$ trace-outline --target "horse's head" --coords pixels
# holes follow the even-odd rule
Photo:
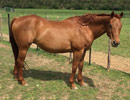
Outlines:
[[[122,26],[121,19],[123,15],[123,11],[121,14],[118,14],[120,15],[114,14],[114,12],[111,13],[111,18],[108,26],[107,35],[110,37],[112,46],[115,47],[117,47],[120,43],[120,38],[119,37]]]

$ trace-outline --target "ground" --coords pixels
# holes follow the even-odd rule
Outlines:
[[[1,60],[0,64],[1,68],[0,73],[0,100],[53,100],[129,100],[130,95],[130,76],[129,74],[120,72],[121,71],[112,70],[108,72],[102,67],[97,65],[93,65],[93,63],[90,67],[86,62],[84,65],[83,75],[84,79],[88,86],[84,87],[80,87],[78,83],[76,82],[75,81],[76,85],[79,89],[74,91],[70,89],[69,79],[71,71],[71,66],[68,62],[68,58],[59,54],[56,56],[49,54],[43,52],[43,51],[39,50],[37,51],[34,49],[29,50],[28,55],[27,53],[26,63],[28,64],[29,68],[27,66],[25,67],[29,70],[25,71],[24,72],[24,77],[28,84],[27,86],[22,86],[18,84],[16,80],[13,79],[12,70],[13,72],[13,57],[10,45],[6,45],[3,41],[0,45],[3,48],[0,48],[0,54]]]
[[[128,73],[130,73],[130,58],[123,57],[115,55],[111,55],[111,66],[110,64],[111,69],[114,69],[122,71]],[[100,52],[92,51],[92,57],[91,55],[92,63],[95,64],[100,65],[106,68],[107,68],[107,59],[108,55],[106,53]],[[86,54],[85,58],[85,62],[86,60],[88,63],[89,59],[89,50]],[[64,55],[69,57],[69,56],[68,52],[67,54],[62,54]]]

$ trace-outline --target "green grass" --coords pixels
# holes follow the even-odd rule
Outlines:
[[[76,86],[80,89],[76,90],[71,90],[70,88],[69,79],[71,71],[71,65],[68,64],[68,58],[64,56],[58,55],[59,56],[54,56],[54,54],[47,53],[43,51],[39,50],[37,51],[34,49],[29,49],[29,53],[28,53],[26,61],[30,68],[26,71],[24,71],[24,75],[25,79],[29,85],[27,86],[23,86],[19,85],[15,79],[13,79],[12,70],[13,72],[13,57],[9,42],[5,41],[0,42],[1,43],[8,47],[2,48],[0,48],[0,100],[20,100],[18,99],[25,100],[129,100],[130,98],[130,74],[115,70],[111,70],[110,72],[107,72],[107,70],[101,66],[95,65],[88,66],[88,62],[85,62],[84,66],[83,75],[84,79],[88,86],[84,87],[80,87],[78,83],[76,83]]]
[[[32,14],[36,14],[42,17],[45,17],[45,19],[48,15],[48,19],[54,20],[62,20],[71,16],[80,15],[87,13],[110,13],[113,11],[101,10],[60,10],[50,9],[52,10],[48,9],[15,9],[15,12],[11,12],[10,15],[11,13],[11,19],[16,16],[19,17],[17,16],[22,16]],[[129,29],[130,25],[130,16],[128,16],[130,13],[130,11],[124,11],[124,17],[122,19],[123,26],[120,37],[121,43],[118,48],[111,48],[113,49],[111,51],[112,55],[117,55],[125,57],[129,57],[130,59],[130,27]],[[107,53],[108,49],[108,38],[105,33],[105,35],[99,38],[95,41],[94,42],[93,46],[92,47],[94,51],[99,51]],[[8,34],[7,16],[7,12],[3,11],[5,10],[0,10],[1,15],[2,13],[3,18],[6,18],[3,21],[3,33]],[[116,11],[116,13],[120,13],[122,11]],[[59,16],[59,19],[58,18]]]

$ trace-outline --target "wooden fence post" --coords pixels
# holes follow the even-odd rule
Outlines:
[[[36,50],[39,50],[38,45],[37,46]]]
[[[2,15],[0,13],[0,41],[4,40],[3,39],[2,26]]]
[[[69,64],[73,63],[72,62],[72,53],[70,51],[69,55],[70,53],[69,58]]]
[[[8,12],[8,25],[9,37],[9,43],[10,41],[10,14]]]
[[[110,68],[110,62],[111,50],[111,39],[109,37],[108,44],[108,52],[107,65],[107,69],[109,72]]]
[[[89,65],[91,65],[91,47],[89,50]]]

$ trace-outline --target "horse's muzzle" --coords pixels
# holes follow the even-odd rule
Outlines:
[[[115,41],[112,42],[112,47],[117,47],[120,43],[121,42],[118,43]]]

